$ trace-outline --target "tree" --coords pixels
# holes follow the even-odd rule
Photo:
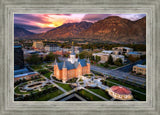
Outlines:
[[[96,55],[96,62],[99,62],[101,59],[101,57]]]
[[[40,57],[39,58],[38,54],[34,54],[32,55],[25,60],[30,64],[38,64],[42,63],[42,61]]]
[[[113,63],[113,58],[110,54],[109,56],[108,61],[109,62],[107,63],[112,65]]]
[[[118,66],[122,66],[123,64],[122,63],[122,59],[118,58],[119,59],[115,59],[117,60],[113,63]]]
[[[105,66],[106,68],[109,67],[107,60],[104,64],[104,68]]]
[[[58,55],[56,55],[51,52],[47,55],[46,56],[44,60],[45,61],[54,61],[57,56]]]
[[[140,59],[137,57],[135,57],[131,55],[129,55],[128,57],[128,61],[129,59],[131,62],[135,62]]]

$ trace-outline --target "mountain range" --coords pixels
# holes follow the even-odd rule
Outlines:
[[[100,20],[94,23],[88,22],[72,23],[68,23],[58,27],[50,30],[44,33],[39,34],[35,34],[26,30],[23,27],[22,29],[18,28],[14,29],[15,37],[18,39],[48,39],[52,40],[57,39],[78,38],[83,39],[87,39],[91,41],[93,40],[91,39],[95,39],[99,41],[108,41],[118,43],[145,43],[146,39],[146,17],[143,17],[143,18],[136,21],[132,21],[127,19],[121,18],[117,16],[111,16],[101,20]]]

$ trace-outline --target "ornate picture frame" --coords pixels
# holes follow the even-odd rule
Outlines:
[[[86,114],[107,114],[114,115],[112,114],[132,115],[136,114],[143,115],[160,115],[160,93],[159,89],[160,85],[160,79],[159,75],[160,65],[160,52],[159,54],[160,46],[159,32],[160,14],[159,15],[160,7],[160,0],[145,0],[141,1],[127,0],[116,0],[112,1],[108,0],[74,0],[44,0],[34,0],[30,1],[22,0],[0,0],[0,39],[0,57],[1,66],[0,69],[0,114],[5,115],[14,114],[18,115],[33,114]],[[13,48],[14,40],[14,27],[14,13],[22,14],[27,13],[92,13],[90,14],[97,13],[95,14],[102,13],[100,14],[107,13],[146,13],[146,39],[147,49],[146,53],[147,59],[147,71],[146,86],[147,90],[146,95],[146,101],[121,101],[123,102],[115,101],[105,101],[100,102],[96,101],[90,102],[58,102],[54,101],[28,102],[24,102],[14,101],[14,81],[13,77],[14,73],[14,52]]]

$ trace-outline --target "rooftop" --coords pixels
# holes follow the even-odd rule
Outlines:
[[[21,74],[29,72],[30,71],[26,68],[24,68],[22,69],[14,70],[14,75]]]
[[[14,48],[22,48],[22,46],[20,45],[14,45]]]
[[[130,52],[127,54],[141,54],[138,52]]]
[[[29,72],[27,73],[15,75],[14,74],[14,78],[25,76],[38,73],[39,72]]]
[[[134,65],[141,68],[146,68],[146,65],[136,64],[138,65]]]
[[[78,61],[73,64],[69,61],[65,61],[65,67],[69,70],[72,69],[76,69],[80,63],[82,67],[86,66],[86,60],[84,59],[79,59]],[[64,62],[60,62],[62,63],[58,63],[58,66],[60,70],[62,70],[64,63]]]
[[[114,52],[111,50],[103,50],[102,53],[107,53],[110,54]]]
[[[122,86],[112,86],[110,89],[115,93],[122,95],[127,95],[131,94],[131,91],[128,89]]]

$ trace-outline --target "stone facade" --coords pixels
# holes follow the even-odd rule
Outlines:
[[[70,59],[69,57],[66,61],[59,63],[57,63],[55,59],[54,68],[54,76],[58,79],[63,81],[64,82],[65,82],[70,79],[74,78],[78,78],[80,76],[85,74],[89,74],[90,72],[90,65],[89,58],[87,62],[83,59],[76,58],[76,56],[74,52],[74,48],[72,45],[73,49],[72,47],[72,53],[70,55]]]

